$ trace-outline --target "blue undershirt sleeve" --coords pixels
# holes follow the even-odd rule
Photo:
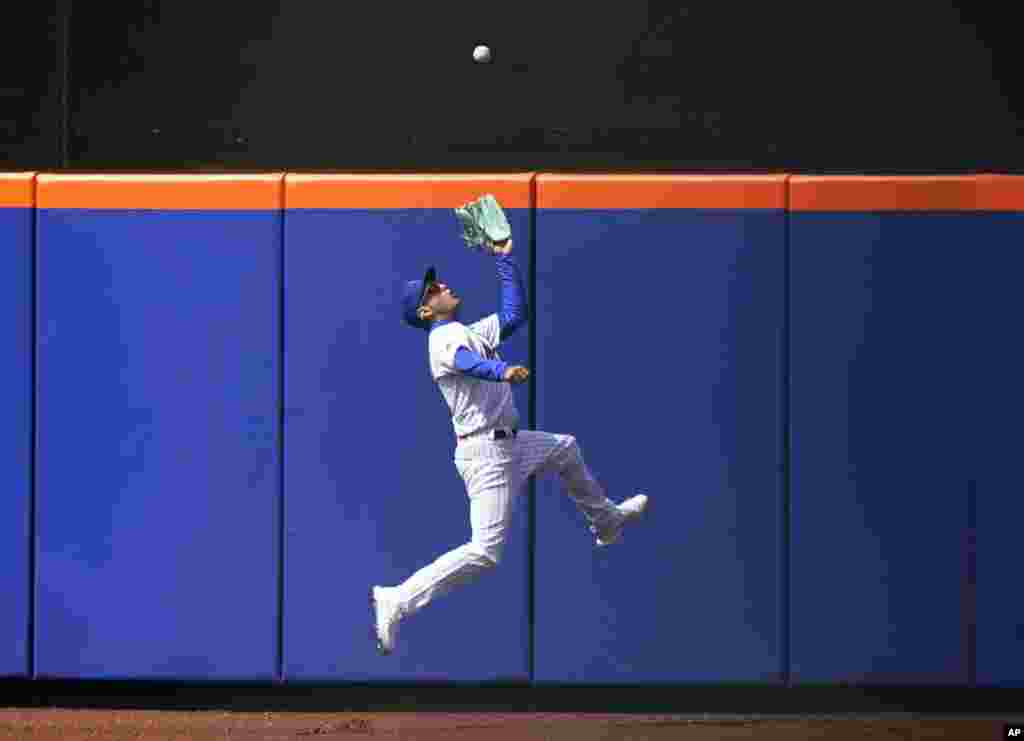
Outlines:
[[[500,340],[505,340],[527,321],[529,314],[529,309],[526,299],[526,293],[520,269],[512,254],[495,256],[498,275],[501,282],[501,310],[499,314]]]
[[[464,346],[460,346],[457,350],[455,356],[455,367],[462,373],[483,380],[498,382],[504,381],[504,375],[509,364],[499,360],[488,360],[473,352]]]

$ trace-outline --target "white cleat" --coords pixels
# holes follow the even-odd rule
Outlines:
[[[374,624],[371,630],[371,636],[375,641],[379,653],[384,656],[392,653],[396,644],[398,625],[401,615],[398,601],[394,596],[395,588],[373,586],[370,593],[370,603],[374,616]]]
[[[596,543],[601,547],[613,544],[619,541],[625,524],[639,517],[646,509],[648,505],[648,497],[642,493],[621,502],[616,508],[621,516],[613,522],[600,526],[591,526],[589,530],[597,536]]]

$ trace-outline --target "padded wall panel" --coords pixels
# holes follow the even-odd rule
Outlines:
[[[38,421],[37,448],[38,548],[36,669],[43,677],[218,679],[273,679],[277,673],[279,589],[279,314],[283,176],[61,176],[39,176],[38,257]]]
[[[538,482],[536,509],[536,680],[540,682],[777,682],[781,675],[782,374],[785,211],[785,177],[578,176],[540,175],[537,180],[537,427],[575,436],[591,469],[615,502],[643,489],[651,496],[651,514],[625,532],[621,542],[600,551],[557,477]]]
[[[0,593],[5,596],[0,614],[0,676],[26,676],[29,670],[28,627],[29,621],[31,456],[32,424],[32,225],[35,181],[32,173],[0,174],[0,334],[6,356],[1,384],[5,413],[0,424],[0,476],[3,482],[0,498]]]
[[[401,625],[398,648],[390,657],[379,657],[370,638],[369,590],[373,584],[395,585],[448,550],[469,540],[469,510],[465,487],[453,463],[454,437],[449,410],[429,373],[426,332],[402,324],[398,302],[402,282],[421,278],[428,264],[465,299],[460,320],[468,323],[498,310],[500,292],[494,259],[468,251],[460,238],[453,207],[490,192],[505,206],[513,231],[514,252],[529,284],[530,176],[288,175],[286,181],[285,523],[284,678],[299,681],[364,680],[526,680],[528,671],[527,517],[525,507],[517,512],[501,566],[481,579],[439,599]],[[506,360],[528,363],[529,333],[523,328],[500,348]],[[521,385],[514,393],[522,421],[527,422],[529,389]]]
[[[995,254],[978,216],[977,185],[974,178],[799,178],[791,180],[791,367],[792,481],[791,620],[793,681],[898,684],[966,683],[972,670],[968,634],[975,592],[969,578],[968,525],[972,493],[980,475],[975,445],[978,435],[988,435],[976,396],[990,377],[979,359],[988,355],[977,333],[1002,318],[989,315],[986,282]]]
[[[977,611],[976,620],[976,682],[980,685],[1024,686],[1024,591],[1022,583],[1021,525],[1024,521],[1024,478],[1019,461],[1020,424],[1024,416],[1024,344],[1020,340],[1024,301],[1019,279],[1024,272],[1024,177],[979,177],[979,227],[961,249],[969,266],[970,290],[961,294],[972,328],[973,341],[962,351],[972,358],[971,373],[961,392],[975,416],[967,437],[976,447],[974,527],[976,558]]]

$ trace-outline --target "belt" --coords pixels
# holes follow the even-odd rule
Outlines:
[[[481,431],[461,436],[457,439],[463,440],[481,435],[483,435],[488,439],[497,440],[501,440],[509,438],[516,438],[518,430],[515,428],[495,428]]]

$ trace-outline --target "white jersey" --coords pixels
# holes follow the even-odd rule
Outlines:
[[[455,354],[461,345],[488,360],[502,360],[497,350],[500,341],[500,324],[496,312],[468,326],[455,321],[445,324],[430,331],[428,344],[430,371],[451,411],[454,430],[458,437],[499,426],[518,427],[519,417],[509,383],[484,380],[463,374],[455,367]]]

